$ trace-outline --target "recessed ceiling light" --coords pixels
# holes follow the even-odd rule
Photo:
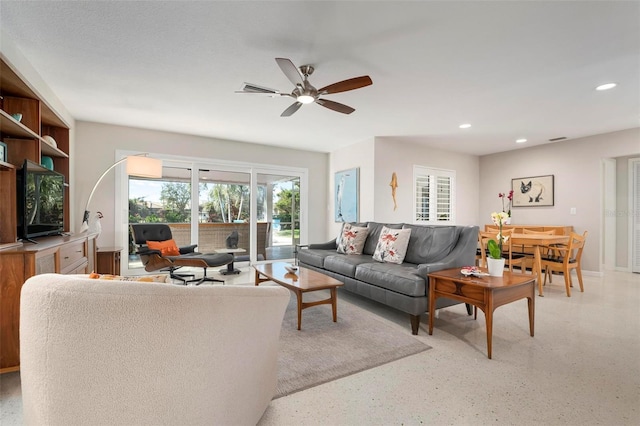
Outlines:
[[[521,139],[517,139],[516,142],[517,143],[522,143],[527,142],[527,139],[523,138],[519,138]]]
[[[461,124],[459,127],[459,128],[464,129],[470,128],[471,126],[471,124],[465,123],[466,124]]]
[[[607,84],[603,84],[596,87],[596,90],[601,91],[608,90],[613,88],[617,86],[617,84],[615,83],[605,83]]]

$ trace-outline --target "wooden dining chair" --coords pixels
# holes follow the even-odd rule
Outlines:
[[[526,256],[524,262],[526,269],[533,271],[533,267],[534,257],[533,251],[534,247],[530,245],[523,244],[516,247],[516,253],[523,254]],[[526,228],[522,228],[522,234],[553,235],[557,234],[555,230],[540,231]],[[542,256],[546,253],[541,253]],[[548,251],[546,254],[549,255]]]
[[[483,248],[482,241],[482,232],[484,231],[479,231],[478,234],[478,242],[477,246],[475,259],[476,261],[476,266],[481,267],[486,267],[485,262],[486,257],[486,253],[485,251],[484,256],[482,252],[486,249]]]
[[[571,273],[572,268],[576,270],[581,292],[584,292],[583,280],[581,270],[581,258],[588,233],[586,230],[582,236],[572,231],[567,244],[558,244],[550,246],[542,246],[548,251],[548,255],[543,255],[541,260],[543,269],[545,273],[544,283],[546,284],[547,275],[551,284],[551,274],[554,272],[563,272],[567,296],[571,297],[571,289],[572,286]]]

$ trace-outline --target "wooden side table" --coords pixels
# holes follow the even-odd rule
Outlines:
[[[120,275],[121,269],[121,255],[122,247],[102,247],[97,250],[96,271],[98,273],[103,274]]]
[[[459,268],[453,268],[428,274],[429,278],[429,336],[433,332],[435,304],[437,297],[444,297],[473,305],[482,310],[485,314],[487,334],[487,346],[488,358],[492,359],[492,337],[493,315],[494,310],[500,306],[525,298],[527,299],[528,307],[530,335],[534,337],[535,293],[535,275],[530,275],[505,271],[502,277],[484,276],[479,277],[462,275]]]

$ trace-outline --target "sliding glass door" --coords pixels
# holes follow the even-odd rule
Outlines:
[[[128,176],[128,224],[135,223],[165,223],[170,226],[173,238],[178,246],[192,245],[191,229],[192,194],[191,185],[191,168],[181,165],[164,162],[163,175],[160,179],[148,179]],[[136,249],[129,232],[128,255],[128,269],[143,268],[140,260],[136,254]]]
[[[202,252],[212,252],[216,250],[228,248],[227,245],[245,251],[236,253],[240,260],[248,258],[250,253],[251,231],[250,221],[251,207],[251,173],[210,169],[199,169],[198,176],[199,195],[198,216],[198,250]]]
[[[122,273],[143,274],[144,270],[130,236],[129,223],[168,223],[178,246],[197,244],[198,252],[207,253],[226,248],[228,236],[234,239],[237,231],[237,247],[246,250],[236,255],[241,256],[237,265],[242,268],[246,261],[255,262],[292,259],[295,245],[305,238],[307,226],[305,219],[307,169],[259,165],[167,157],[151,155],[163,159],[163,177],[158,179],[145,179],[126,175],[123,169],[116,177],[116,185],[121,195],[116,201],[116,244],[126,248],[128,262],[122,262]],[[117,154],[125,156],[131,153],[123,151]]]
[[[258,187],[263,189],[265,196],[263,214],[258,220],[266,222],[266,238],[265,259],[270,260],[287,259],[292,258],[295,246],[300,240],[300,176],[295,176],[274,174],[258,173],[257,177]]]

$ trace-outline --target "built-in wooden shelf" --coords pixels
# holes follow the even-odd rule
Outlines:
[[[9,163],[2,161],[0,161],[0,171],[15,169],[15,166]]]
[[[19,122],[6,112],[0,109],[0,132],[11,135],[14,138],[19,138],[36,139],[41,141],[41,154],[56,157],[69,158],[68,154],[57,148],[51,145],[30,129]]]
[[[55,157],[69,158],[68,154],[65,153],[59,149],[48,144],[46,141],[42,140],[41,149],[41,151],[42,155],[46,155],[50,156]]]
[[[70,140],[72,136],[71,123],[67,123],[33,87],[29,82],[22,78],[17,70],[0,55],[0,140],[6,145],[7,161],[0,162],[0,373],[19,370],[19,312],[21,287],[26,280],[33,275],[50,272],[57,273],[83,274],[95,269],[96,256],[95,247],[96,235],[60,236],[37,238],[38,244],[21,243],[17,241],[18,235],[17,192],[16,175],[26,159],[40,165],[44,156],[52,157],[54,170],[64,176],[67,187],[70,180]],[[70,191],[64,191],[64,232],[70,232]],[[55,139],[56,144],[50,145],[44,138],[46,134]],[[14,113],[22,114],[20,122],[12,117]]]
[[[7,250],[16,249],[21,247],[24,245],[20,242],[14,242],[12,243],[1,243],[0,246],[0,251]]]
[[[33,139],[40,139],[40,136],[27,127],[23,124],[14,119],[10,114],[0,109],[0,131],[3,133],[9,134],[13,137],[19,137]]]

